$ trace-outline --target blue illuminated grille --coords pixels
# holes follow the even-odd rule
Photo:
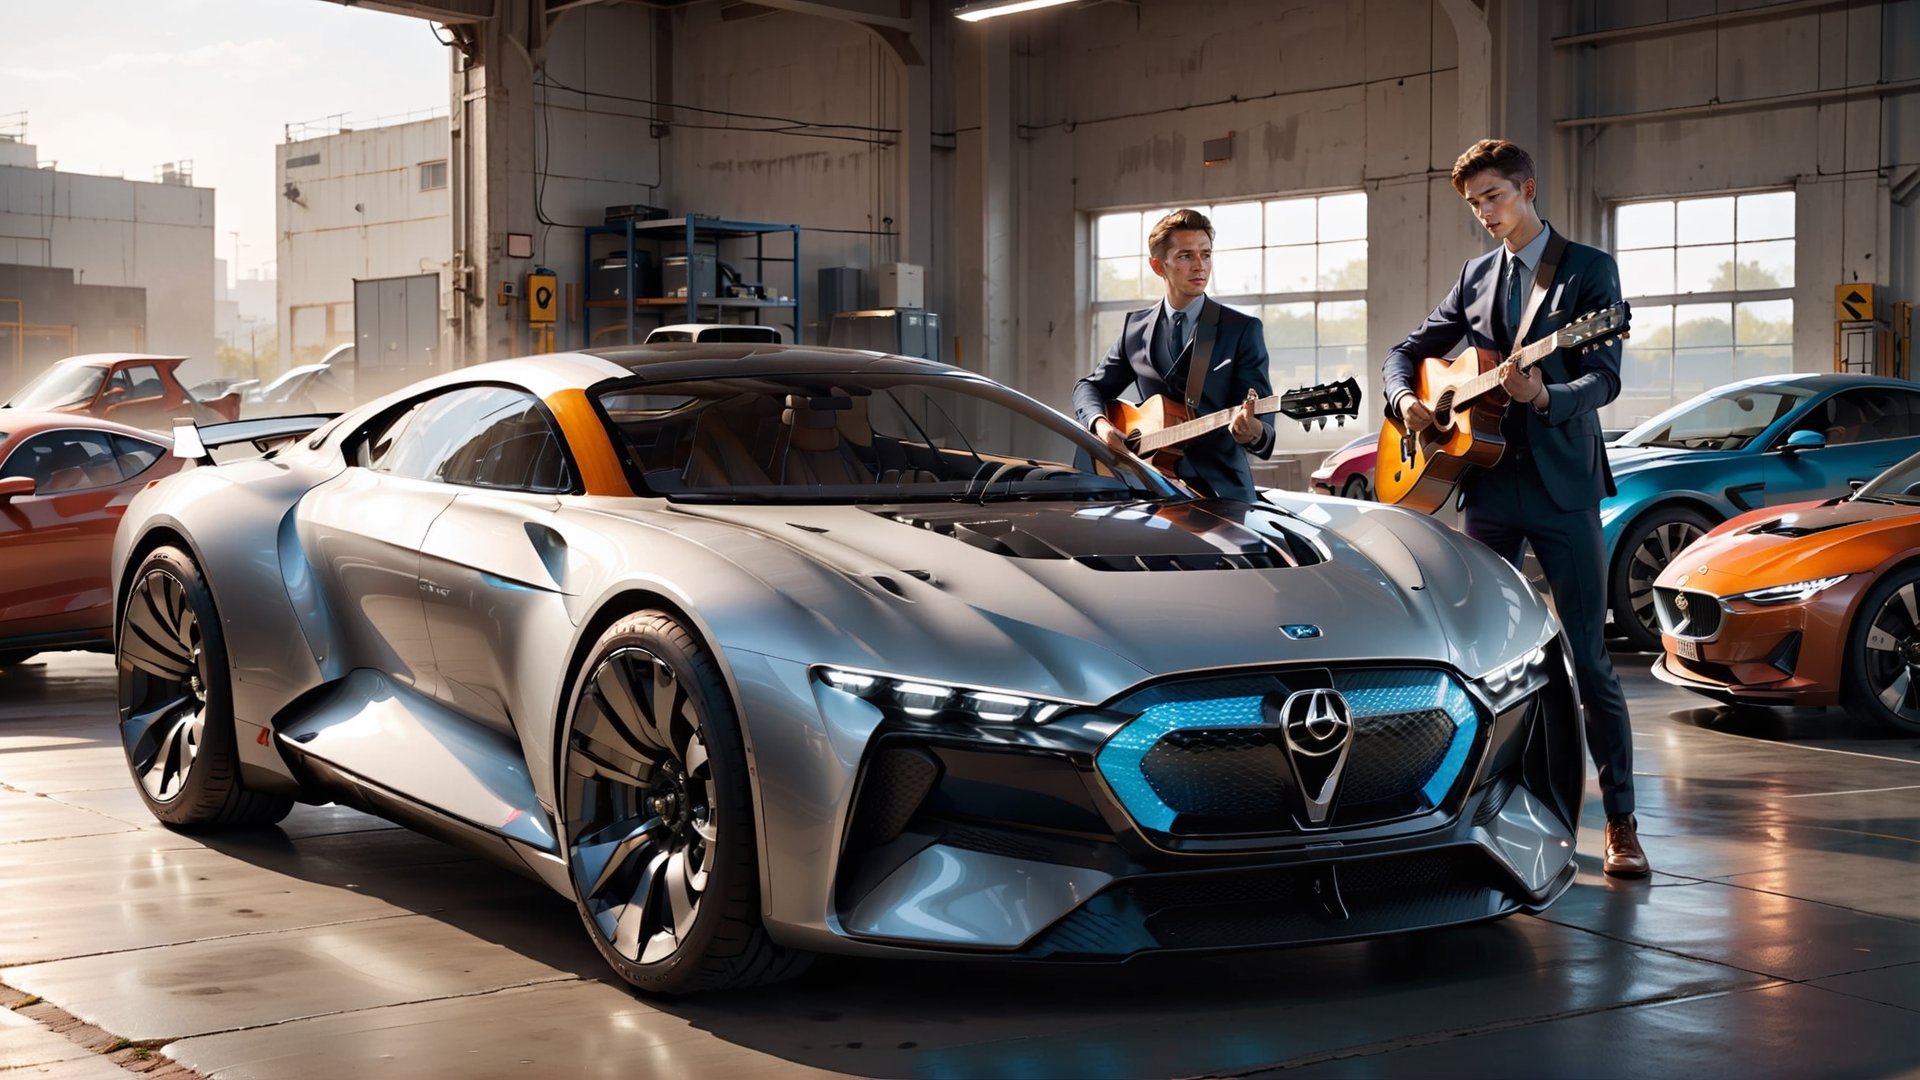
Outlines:
[[[1098,752],[1096,766],[1130,815],[1146,829],[1178,835],[1298,832],[1302,803],[1278,728],[1268,720],[1264,701],[1283,701],[1292,691],[1329,684],[1324,669],[1316,677],[1300,673],[1205,679],[1156,686],[1112,706],[1135,716]],[[1441,804],[1467,764],[1479,729],[1478,713],[1459,682],[1435,669],[1332,671],[1330,684],[1346,698],[1355,729],[1331,817],[1323,827],[1338,828],[1376,824],[1425,813]]]

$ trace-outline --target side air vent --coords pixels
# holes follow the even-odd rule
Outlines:
[[[1797,519],[1790,521],[1785,518],[1779,518],[1756,525],[1748,530],[1749,534],[1774,535],[1786,537],[1802,537],[1846,526],[1855,522],[1843,521],[1835,521],[1817,524],[1809,524]]]

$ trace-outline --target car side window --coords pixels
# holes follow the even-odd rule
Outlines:
[[[1830,446],[1908,437],[1915,434],[1914,393],[1877,386],[1838,392],[1815,407],[1793,427],[1793,431],[1811,431],[1821,434]]]
[[[495,387],[480,387],[452,391],[423,403],[393,445],[389,470],[396,475],[468,486],[555,493],[573,490],[573,479],[560,440],[535,398],[521,391]]]
[[[37,495],[105,486],[120,482],[123,478],[107,433],[77,429],[62,429],[42,433],[26,440],[12,452],[0,467],[0,476],[27,476],[35,480]]]
[[[163,456],[164,450],[162,446],[126,436],[115,434],[112,438],[116,461],[124,479],[131,479],[148,469]]]
[[[109,387],[122,387],[127,391],[122,401],[141,400],[160,397],[164,391],[164,384],[157,368],[149,364],[123,366],[115,371],[109,383]]]

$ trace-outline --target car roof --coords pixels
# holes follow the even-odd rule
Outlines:
[[[1914,388],[1916,384],[1902,379],[1852,372],[1796,372],[1790,373],[1756,376],[1723,385],[1721,391],[1788,384],[1815,390],[1856,386],[1873,386]]]
[[[9,439],[50,430],[69,428],[95,430],[124,435],[164,446],[171,446],[171,436],[86,414],[8,409],[0,409],[0,432]]]
[[[777,374],[842,373],[890,374],[979,378],[974,373],[943,363],[864,350],[769,343],[705,343],[667,342],[586,350],[583,354],[618,365],[636,375],[654,381]]]
[[[131,353],[103,352],[102,353],[82,354],[68,357],[55,362],[54,366],[105,366],[132,361],[165,362],[178,363],[186,361],[187,357],[178,355]]]

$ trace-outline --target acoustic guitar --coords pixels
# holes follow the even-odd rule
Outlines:
[[[1502,358],[1496,350],[1476,347],[1453,359],[1427,358],[1417,373],[1416,393],[1434,414],[1434,425],[1411,437],[1401,422],[1387,417],[1380,434],[1375,467],[1375,492],[1379,501],[1431,513],[1447,503],[1457,483],[1473,468],[1492,466],[1506,449],[1500,421],[1510,399],[1501,386],[1496,369]],[[1602,346],[1610,336],[1627,337],[1629,305],[1624,300],[1573,322],[1550,336],[1516,350],[1511,356],[1524,372],[1560,349],[1579,348],[1586,352]]]
[[[1104,415],[1125,437],[1130,449],[1170,478],[1183,453],[1182,444],[1204,434],[1229,426],[1241,406],[1237,405],[1196,418],[1182,402],[1166,395],[1155,395],[1136,405],[1117,400],[1109,404]],[[1316,418],[1323,427],[1330,416],[1342,425],[1347,417],[1357,416],[1361,397],[1357,380],[1351,376],[1342,381],[1291,390],[1284,393],[1256,399],[1254,412],[1262,415],[1278,412],[1309,427]]]

